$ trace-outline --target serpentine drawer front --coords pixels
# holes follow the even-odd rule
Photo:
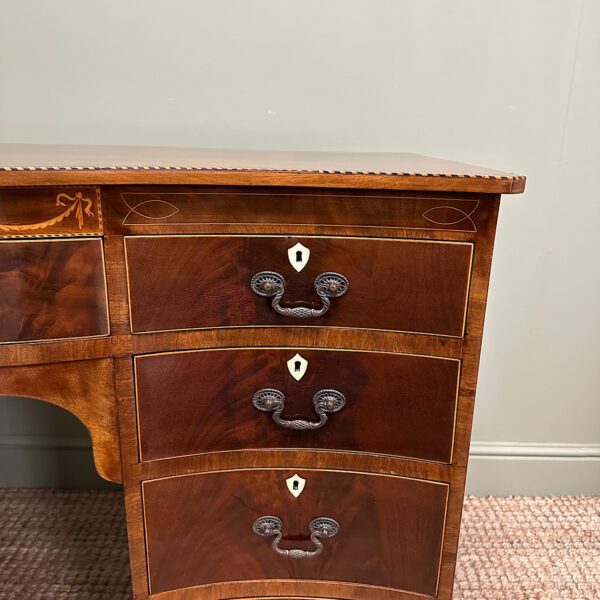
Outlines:
[[[241,600],[276,599],[386,600],[451,599],[488,284],[500,194],[524,191],[524,177],[415,155],[254,152],[0,145],[0,395],[39,398],[71,411],[89,429],[97,471],[105,478],[124,485],[134,600]]]
[[[126,238],[132,329],[134,333],[202,328],[265,325],[294,325],[392,330],[459,337],[463,335],[473,247],[468,243],[401,240],[266,236],[144,236]]]
[[[201,453],[256,448],[313,448],[393,454],[431,461],[450,462],[460,364],[458,360],[389,353],[307,349],[249,348],[166,353],[136,357],[135,364],[141,459],[148,460]]]
[[[448,487],[441,483],[389,476],[327,471],[248,469],[148,481],[143,484],[144,507],[151,592],[157,593],[175,589],[229,581],[273,579],[340,581],[436,596]],[[333,535],[323,534],[316,545],[309,526],[310,522],[322,517],[335,521]],[[290,493],[286,481],[295,477],[302,481],[303,490],[297,498]],[[278,550],[303,550],[296,556],[282,555]],[[255,523],[262,517],[276,517],[276,521]]]
[[[179,186],[175,189],[164,186],[135,186],[107,188],[104,193],[111,205],[112,212],[111,225],[115,232],[124,234],[188,232],[201,228],[229,223],[263,228],[271,225],[295,227],[310,225],[342,229],[353,226],[364,229],[387,228],[411,229],[416,232],[442,228],[453,231],[472,231],[473,221],[469,216],[487,196],[483,194],[408,192],[367,189],[340,190],[324,188],[319,189],[284,187],[270,188],[262,186],[243,187],[219,186]]]

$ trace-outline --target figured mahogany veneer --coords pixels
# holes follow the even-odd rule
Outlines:
[[[409,591],[432,596],[436,596],[448,490],[446,484],[391,476],[319,470],[248,469],[148,481],[143,484],[144,510],[147,535],[150,584],[152,593],[225,581],[275,579],[336,581]],[[321,555],[304,559],[277,556],[271,548],[272,538],[258,537],[252,530],[252,524],[258,517],[272,515],[282,519],[284,526],[281,548],[315,549],[308,535],[308,523],[318,516],[333,517],[340,524],[340,531],[334,538],[323,540],[324,549]],[[286,488],[286,479],[297,474],[306,480],[304,491],[297,499]]]
[[[0,342],[16,342],[88,337],[108,335],[109,331],[107,301],[102,243],[101,239],[87,240],[70,239],[66,240],[40,240],[0,241]]]
[[[452,447],[460,361],[456,360],[387,353],[336,350],[253,348],[170,353],[135,357],[135,368],[141,459],[149,460],[201,453],[260,448],[307,448],[388,454],[441,462],[450,462]],[[259,412],[252,403],[253,394],[264,388],[274,388],[285,394],[283,418],[318,421],[313,404],[313,395],[320,390],[333,388],[345,394],[346,404],[340,411],[331,415],[323,427],[315,430],[295,430],[282,427],[273,421],[270,413]],[[289,373],[287,362],[298,354],[309,363],[305,375],[298,381]]]
[[[132,331],[136,333],[217,327],[282,326],[347,327],[401,331],[459,337],[463,335],[473,247],[470,243],[374,239],[267,236],[141,236],[126,238],[126,246]],[[270,299],[257,296],[250,288],[251,277],[260,271],[274,271],[284,276],[287,282],[283,303],[287,306],[307,306],[318,308],[321,303],[315,291],[314,280],[321,272],[338,272],[349,280],[351,287],[345,296],[332,300],[333,308],[319,318],[303,319],[278,315],[270,305]],[[311,255],[307,265],[299,274],[290,263],[287,250],[299,243],[310,249]]]
[[[47,400],[74,413],[90,430],[97,469],[104,478],[124,483],[134,600],[282,599],[381,600],[451,599],[487,292],[500,194],[524,191],[525,177],[411,154],[309,153],[0,145],[0,393]],[[274,270],[287,281],[282,298],[259,294],[282,284],[271,280],[250,286],[254,274]],[[336,537],[319,538],[333,522],[321,523],[310,541],[309,522],[327,516],[340,525]],[[314,278],[325,272],[341,273],[350,283],[345,294],[324,301],[345,287],[344,279],[330,279],[316,292]],[[282,520],[282,540],[272,537],[272,519],[253,531],[257,518],[270,515]],[[300,257],[287,252],[299,242],[305,247]],[[274,414],[272,403],[284,397],[284,409]],[[322,308],[320,316],[292,317]],[[340,411],[322,413],[342,401]]]

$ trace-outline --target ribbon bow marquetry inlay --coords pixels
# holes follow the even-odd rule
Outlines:
[[[94,215],[91,210],[92,204],[92,200],[83,196],[83,192],[76,192],[73,197],[65,193],[59,193],[56,198],[55,205],[61,207],[67,207],[65,210],[55,217],[42,222],[30,224],[16,225],[0,224],[0,230],[5,231],[26,231],[42,229],[53,226],[74,214],[77,220],[79,229],[83,229],[84,216],[93,217]]]

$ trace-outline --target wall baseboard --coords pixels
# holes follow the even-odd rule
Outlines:
[[[522,444],[491,442],[473,442],[471,446],[467,493],[480,496],[491,495],[600,495],[600,444]],[[55,487],[78,488],[114,488],[113,484],[104,481],[95,472],[89,439],[24,435],[0,435],[0,487]]]
[[[477,442],[475,441],[471,443],[470,456],[475,457],[526,457],[530,458],[537,457],[543,458],[547,457],[562,458],[600,458],[600,444],[568,444],[524,443],[520,444],[497,442]]]
[[[532,495],[536,496],[563,495],[600,495],[600,444],[519,444],[492,442],[473,442],[471,446],[467,486],[467,493],[479,496],[494,495]]]
[[[95,469],[90,439],[84,439],[38,435],[22,435],[0,434],[0,487],[18,487],[29,488],[42,487],[88,489],[115,489],[117,486],[100,478]]]

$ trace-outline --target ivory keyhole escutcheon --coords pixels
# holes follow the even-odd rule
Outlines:
[[[287,361],[287,367],[289,372],[294,379],[298,381],[303,377],[307,370],[308,365],[308,361],[301,356],[300,354],[296,353],[292,358]]]
[[[302,244],[298,242],[295,245],[288,249],[288,258],[290,263],[295,270],[299,272],[308,264],[309,259],[310,255],[310,251],[307,247]]]
[[[296,498],[300,496],[304,489],[306,482],[306,480],[296,474],[286,480],[286,484],[291,494]]]

